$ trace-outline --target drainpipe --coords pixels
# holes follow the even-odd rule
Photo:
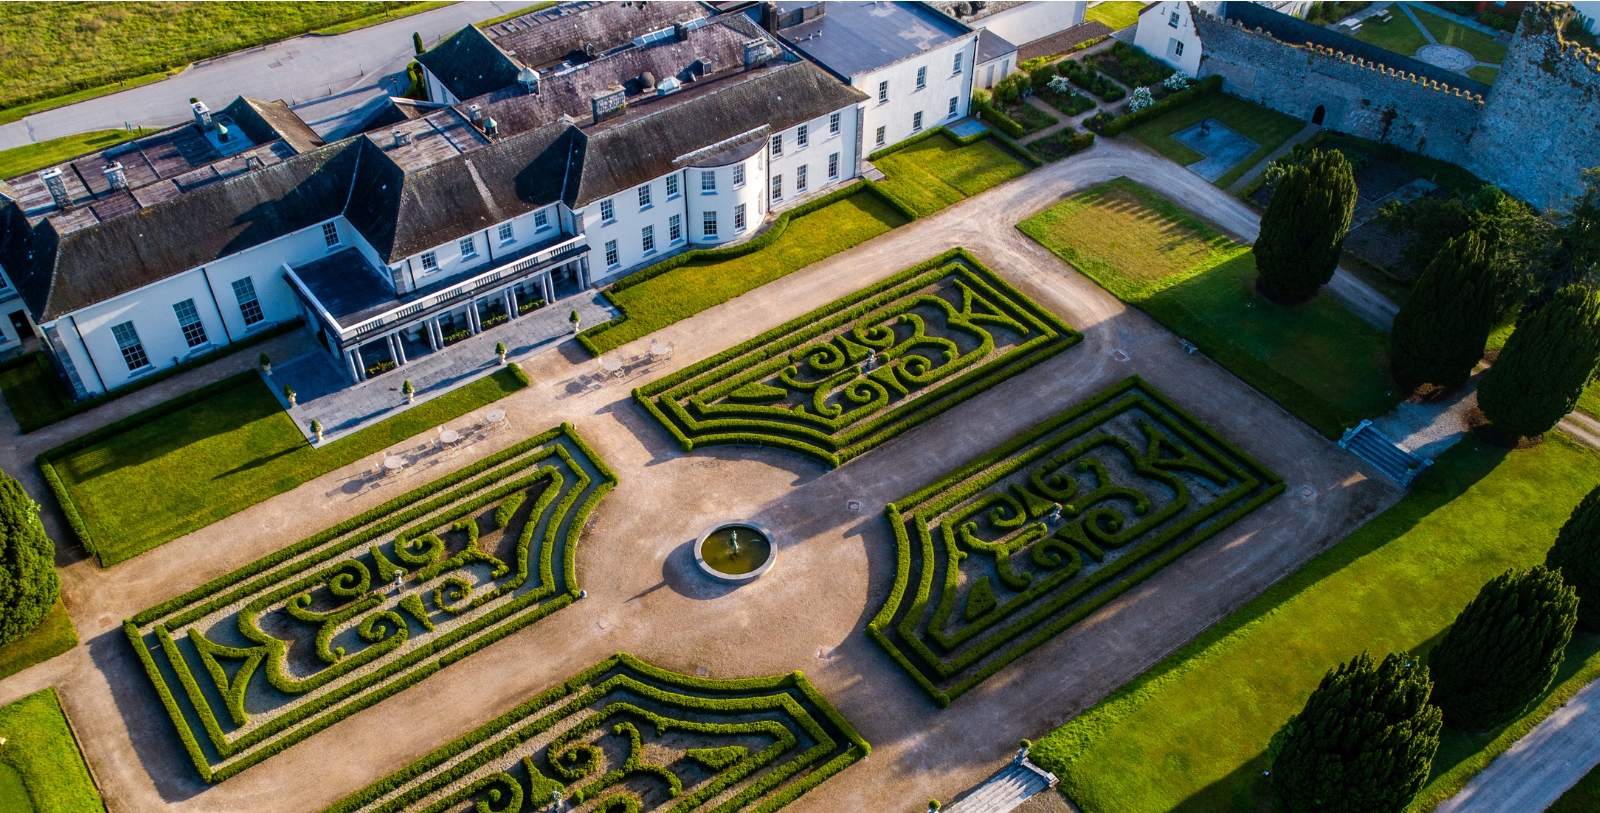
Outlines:
[[[96,375],[97,382],[101,388],[101,392],[108,392],[109,389],[99,371],[91,350],[82,336],[74,316],[68,315],[68,320],[72,325],[74,333],[77,337],[90,363],[92,372]]]

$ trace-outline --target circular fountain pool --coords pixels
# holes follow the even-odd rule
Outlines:
[[[753,580],[769,570],[775,559],[775,551],[770,534],[762,526],[746,522],[731,522],[714,526],[701,535],[695,546],[695,559],[703,571],[719,580],[738,582]]]

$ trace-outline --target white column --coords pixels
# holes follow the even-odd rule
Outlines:
[[[366,379],[366,375],[364,366],[360,360],[359,345],[346,351],[347,360],[349,361],[354,380],[358,383]]]
[[[399,332],[389,334],[394,355],[397,365],[403,365],[408,363],[404,353],[403,343]]]
[[[519,316],[515,289],[515,285],[507,288],[504,292],[508,310],[508,315],[511,319],[515,319]]]
[[[481,322],[479,318],[478,307],[476,297],[468,303],[467,313],[469,325],[469,331],[471,335],[477,335],[481,330]]]
[[[436,319],[430,318],[425,322],[430,348],[435,351],[441,349],[441,341],[439,333],[439,328]]]
[[[547,305],[554,302],[552,276],[551,272],[547,270],[542,275],[541,280],[543,289],[545,294],[544,298]]]

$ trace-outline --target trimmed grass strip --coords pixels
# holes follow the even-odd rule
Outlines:
[[[34,629],[20,638],[0,647],[0,679],[4,679],[29,667],[69,651],[77,645],[79,640],[70,616],[63,605],[58,601]]]
[[[943,132],[875,160],[875,164],[889,177],[880,186],[891,195],[904,203],[920,217],[931,215],[950,205],[1024,174],[1029,169],[990,139],[983,138],[964,145]]]
[[[35,171],[80,155],[103,150],[139,136],[143,130],[129,131],[118,129],[108,129],[57,138],[0,151],[0,178],[9,178]]]
[[[0,748],[0,805],[10,805],[7,785],[21,785],[26,793],[17,809],[39,813],[83,813],[106,810],[90,774],[53,688],[47,688],[0,707],[0,737],[7,741]]]

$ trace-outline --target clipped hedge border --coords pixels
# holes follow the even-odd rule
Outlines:
[[[355,813],[486,742],[498,734],[568,700],[565,710],[574,711],[606,694],[597,688],[582,690],[609,672],[618,671],[630,688],[655,700],[666,700],[712,716],[734,708],[729,701],[755,701],[806,713],[815,727],[806,733],[833,742],[830,753],[844,749],[797,781],[767,797],[754,810],[766,812],[780,809],[871,752],[871,746],[799,671],[773,677],[718,680],[688,676],[656,667],[625,653],[618,653],[454,740],[326,809],[323,813]],[[536,720],[391,800],[384,808],[410,804],[440,789],[460,782],[485,765],[511,752],[528,740],[547,731],[569,714],[541,726]],[[755,783],[717,809],[744,809],[773,788]],[[794,774],[780,767],[767,776],[778,774],[774,787]],[[491,774],[465,786],[475,792]]]
[[[1135,126],[1154,119],[1174,110],[1188,105],[1204,97],[1221,90],[1223,83],[1223,76],[1213,75],[1200,80],[1188,88],[1174,93],[1144,109],[1115,118],[1106,124],[1101,133],[1107,137],[1114,137]]]
[[[1144,581],[1182,555],[1281,494],[1286,486],[1281,478],[1134,375],[1114,385],[902,499],[888,504],[884,512],[895,532],[897,552],[895,582],[884,605],[867,625],[867,631],[934,701],[941,708],[1122,594]],[[956,501],[968,499],[999,480],[1014,473],[1015,469],[997,468],[1013,456],[1134,390],[1181,421],[1200,439],[1234,458],[1266,487],[1249,500],[1232,507],[1231,519],[1214,521],[1164,553],[1143,562],[1132,575],[1109,586],[1065,614],[1027,632],[1032,634],[946,689],[936,686],[884,629],[892,623],[906,597],[912,571],[912,542],[907,533],[904,511],[913,510],[944,492],[970,482],[975,490],[953,493],[933,502],[929,510],[946,511]],[[914,608],[929,602],[926,574],[919,583]]]
[[[964,248],[954,248],[692,365],[633,390],[634,397],[668,431],[686,453],[699,445],[746,443],[783,448],[821,459],[834,468],[1008,379],[1048,359],[1083,340],[1081,334],[1000,277]],[[750,352],[766,350],[750,360],[751,365],[767,360],[777,353],[786,353],[816,337],[794,334],[827,318],[847,322],[885,304],[884,295],[901,284],[956,261],[964,262],[1000,293],[1031,306],[1035,316],[1048,324],[1062,340],[1049,348],[1000,367],[981,379],[962,384],[952,395],[940,398],[936,404],[898,416],[892,410],[848,429],[866,436],[866,441],[849,444],[835,452],[827,452],[810,443],[784,435],[732,432],[690,439],[653,399]],[[881,432],[886,426],[893,431]]]
[[[201,778],[208,783],[219,782],[270,757],[325,728],[400,691],[513,632],[571,604],[579,594],[576,578],[576,545],[589,516],[600,501],[618,483],[617,476],[569,424],[549,430],[267,556],[125,620],[123,626]],[[357,687],[345,692],[331,692],[298,708],[295,715],[265,725],[251,734],[255,742],[266,738],[339,704],[338,715],[313,720],[291,737],[275,740],[237,760],[214,770],[162,671],[139,629],[235,585],[237,589],[208,603],[227,605],[249,594],[253,586],[240,584],[335,538],[389,517],[404,525],[448,502],[449,497],[418,505],[427,498],[458,485],[524,453],[563,437],[583,454],[600,476],[586,500],[572,512],[564,547],[566,590],[519,623],[506,625],[487,634],[479,635],[521,609],[515,605],[503,606],[451,631],[445,639],[418,648],[384,670],[350,682]],[[410,669],[402,677],[345,703],[350,694],[368,687],[399,668]],[[308,558],[300,569],[311,570],[345,550],[332,547],[320,555]],[[191,673],[174,669],[189,698],[202,694]],[[447,646],[470,636],[473,640],[442,653],[432,660],[440,643]],[[496,475],[465,485],[468,492],[488,487]],[[568,507],[578,492],[573,491],[562,500]],[[156,637],[164,638],[165,626],[157,624]],[[208,610],[203,607],[189,609],[186,615]]]
[[[91,397],[52,414],[44,421],[20,426],[21,432],[26,434],[80,414],[178,375],[279,336],[285,335],[303,326],[305,321],[296,317],[272,327],[144,377],[136,381]],[[43,351],[37,351],[0,363],[0,372],[20,366],[24,360],[49,362],[43,358]]]
[[[859,193],[874,194],[910,221],[917,220],[917,215],[899,200],[885,193],[874,184],[861,180],[780,213],[767,231],[740,245],[685,251],[617,281],[610,286],[610,291],[622,291],[658,277],[695,261],[732,259],[762,250],[782,236],[793,219],[813,212]],[[612,306],[621,312],[622,316],[586,329],[577,334],[577,340],[591,355],[598,356],[602,353],[593,338],[631,318],[625,306],[612,302]]]

